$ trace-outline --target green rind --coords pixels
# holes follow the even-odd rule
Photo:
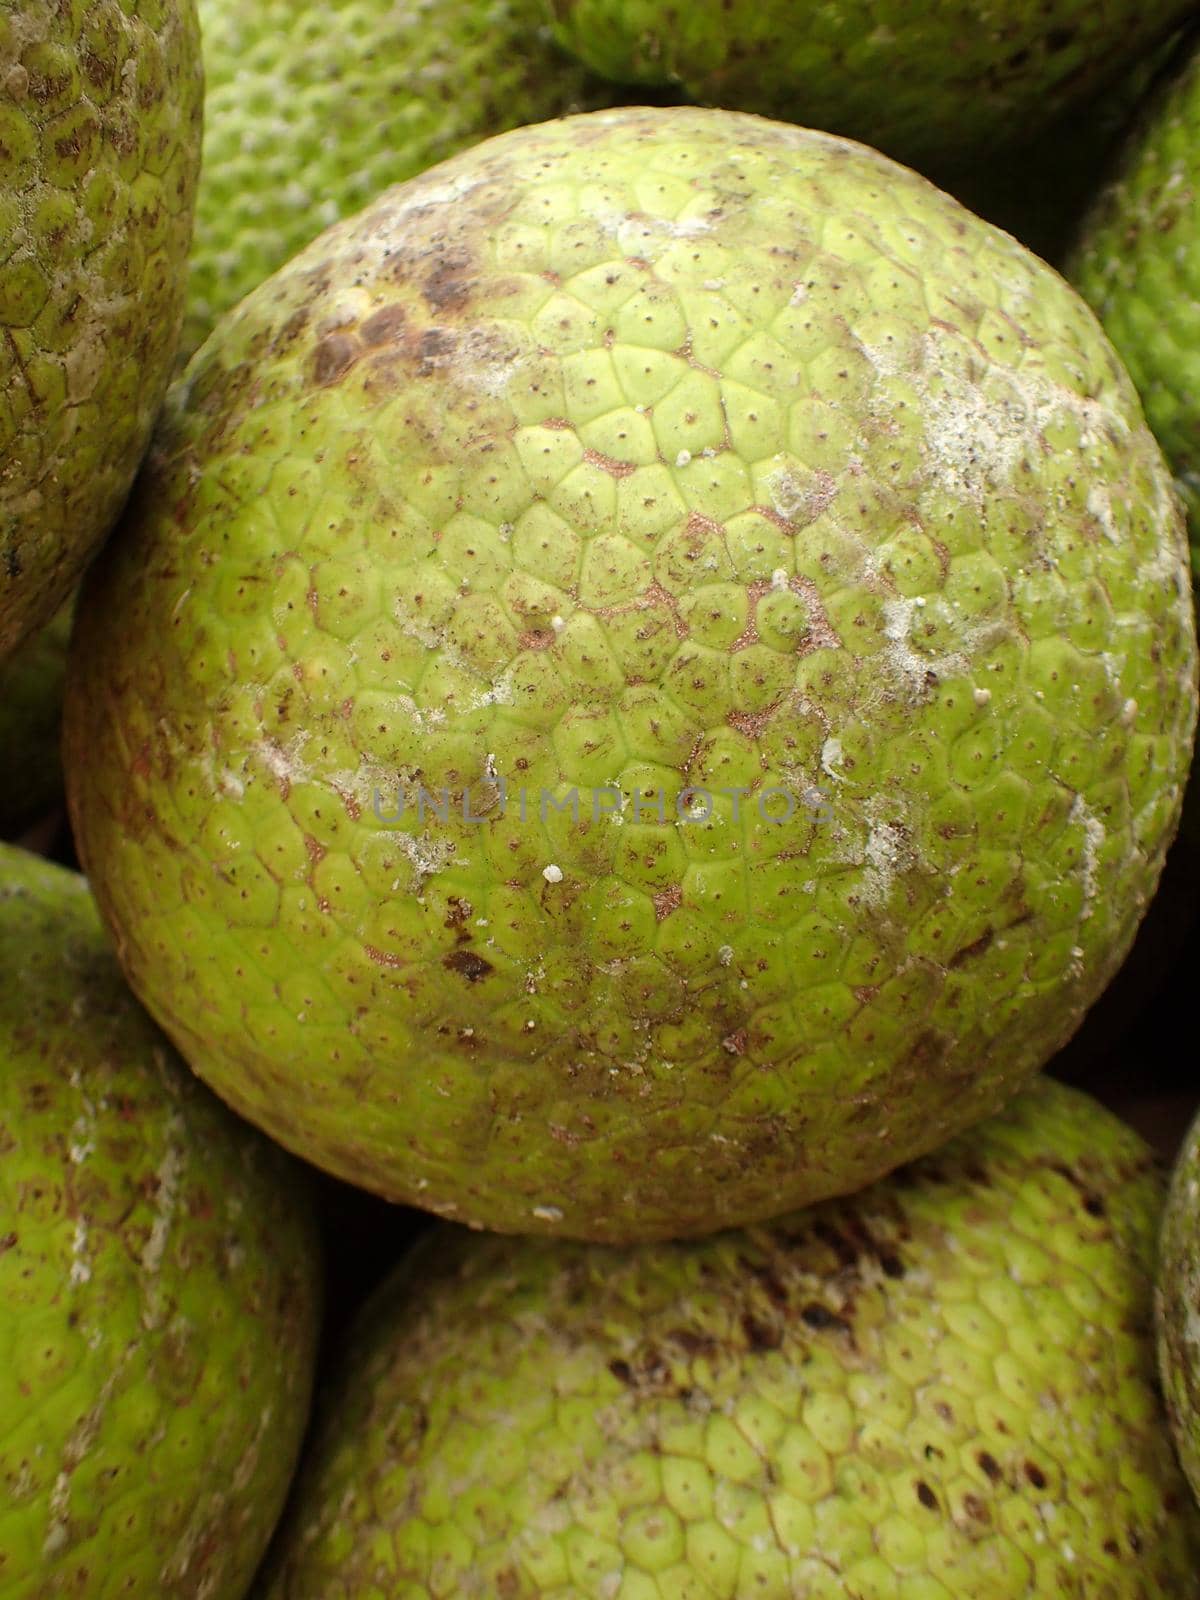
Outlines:
[[[1156,1293],[1159,1366],[1174,1438],[1185,1473],[1196,1495],[1200,1498],[1200,1118],[1196,1119],[1185,1138],[1173,1175],[1162,1231]]]
[[[0,846],[0,1481],[0,1598],[8,1600],[111,1600],[125,1595],[168,1600],[242,1600],[282,1506],[304,1431],[315,1355],[319,1293],[318,1241],[307,1192],[293,1163],[214,1101],[179,1061],[126,990],[81,877],[7,846]]]
[[[699,1243],[615,1251],[435,1231],[371,1303],[345,1353],[265,1587],[266,1600],[350,1600],[488,1596],[514,1600],[810,1600],[1074,1600],[1194,1600],[1200,1592],[1200,1518],[1174,1459],[1155,1382],[1150,1283],[1164,1185],[1142,1140],[1084,1096],[1043,1081],[1001,1117],[856,1198]]]
[[[12,837],[62,802],[63,784],[60,755],[61,711],[74,600],[73,595],[46,625],[25,641],[0,667],[0,837]]]
[[[1143,111],[1113,179],[1087,217],[1065,271],[1095,309],[1140,391],[1147,418],[1164,448],[1189,512],[1194,570],[1200,574],[1200,223],[1196,204],[1200,191],[1200,53],[1194,35],[1188,43],[1179,67]]]
[[[120,509],[140,460],[171,371],[180,328],[200,144],[203,87],[194,0],[0,0],[0,511],[0,660],[63,602]]]
[[[187,357],[206,337],[216,319],[330,224],[360,209],[388,185],[403,181],[489,135],[526,123],[606,104],[613,94],[549,41],[539,0],[405,0],[263,0],[249,8],[239,0],[199,0],[207,83],[204,151],[182,352]]]
[[[706,104],[774,116],[857,138],[924,169],[961,172],[1003,146],[1012,146],[1117,80],[1191,12],[1184,0],[1006,0],[982,8],[975,0],[691,0],[543,0],[559,40],[588,65],[620,82],[675,83]]]
[[[278,1140],[353,1183],[490,1228],[623,1240],[708,1232],[861,1186],[992,1112],[1067,1039],[1126,953],[1175,827],[1195,720],[1195,637],[1181,516],[1131,385],[1086,307],[1057,275],[919,178],[858,145],[728,112],[610,111],[505,135],[438,167],[328,232],[226,318],[175,388],[133,513],[92,574],[74,643],[65,720],[75,838],[133,985],[206,1081]],[[664,796],[664,826],[628,802],[645,790]],[[417,816],[421,790],[445,797],[443,816]],[[710,815],[673,820],[699,786]],[[628,797],[618,821],[602,813],[609,784]]]

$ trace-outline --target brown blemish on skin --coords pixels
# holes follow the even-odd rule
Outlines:
[[[722,1039],[722,1048],[731,1054],[741,1056],[744,1052],[748,1042],[748,1031],[743,1027],[728,1035]]]
[[[400,305],[388,305],[373,314],[360,326],[360,338],[369,346],[377,346],[393,341],[405,326],[407,314]]]
[[[401,958],[394,954],[385,952],[370,944],[364,944],[363,948],[369,959],[380,965],[394,969],[399,968],[404,964]]]
[[[470,983],[479,982],[494,970],[492,964],[474,952],[463,950],[456,950],[444,956],[442,964],[450,970],[458,972]]]
[[[421,287],[426,302],[435,313],[460,311],[469,299],[470,286],[464,275],[471,265],[471,257],[462,249],[447,253],[425,279]]]
[[[618,460],[591,448],[585,448],[583,455],[584,461],[615,478],[620,479],[630,476],[636,471],[636,463]]]
[[[1003,1472],[995,1459],[988,1451],[981,1451],[977,1458],[979,1466],[989,1480],[994,1483],[1000,1481]]]
[[[985,953],[992,944],[994,937],[994,930],[989,928],[970,944],[961,948],[950,958],[947,964],[947,970],[954,970],[960,967],[970,960]]]
[[[316,346],[313,365],[313,382],[318,386],[328,386],[339,381],[353,364],[360,351],[356,342],[347,335],[339,333],[328,336]]]
[[[683,892],[681,886],[674,886],[657,894],[653,898],[656,920],[661,923],[673,912],[678,909],[682,902]]]

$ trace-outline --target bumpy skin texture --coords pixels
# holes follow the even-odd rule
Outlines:
[[[305,1188],[288,1158],[230,1116],[188,1073],[125,988],[82,878],[4,845],[0,850],[0,1341],[0,1596],[5,1600],[143,1600],[241,1600],[282,1506],[306,1419],[317,1330],[318,1276],[316,1238]]]
[[[561,42],[596,70],[624,82],[677,83],[703,102],[775,116],[859,138],[901,159],[941,170],[969,169],[986,151],[1022,140],[1115,79],[1192,10],[1186,0],[1003,0],[982,8],[975,0],[695,0],[543,0]]]
[[[199,0],[207,85],[204,154],[182,350],[190,355],[220,314],[256,286],[326,226],[358,210],[379,192],[495,132],[604,103],[610,94],[551,42],[539,0],[267,0],[247,8],[243,0]]]
[[[1200,1498],[1200,1118],[1196,1119],[1185,1140],[1173,1174],[1161,1239],[1156,1298],[1160,1370],[1173,1432],[1182,1464],[1196,1495]]]
[[[1002,1117],[866,1193],[742,1233],[615,1254],[601,1247],[483,1239],[440,1228],[372,1302],[346,1356],[280,1543],[266,1600],[408,1600],[439,1596],[553,1600],[1007,1600],[1195,1600],[1200,1591],[1200,1519],[1173,1456],[1154,1379],[1150,1280],[1163,1185],[1141,1140],[1085,1097],[1044,1082]]]
[[[0,664],[0,835],[12,836],[62,802],[62,774],[60,756],[61,710],[74,597],[70,598],[46,626],[24,641],[11,658]]]
[[[1200,573],[1200,225],[1196,203],[1200,192],[1200,48],[1193,36],[1181,67],[1147,108],[1123,155],[1118,172],[1087,219],[1065,270],[1097,312],[1140,391],[1147,417],[1168,456],[1189,509],[1194,567]]]
[[[108,530],[128,490],[169,378],[181,324],[200,141],[202,83],[194,0],[0,0],[0,658],[63,602],[92,550]]]
[[[1174,824],[1195,714],[1193,625],[1180,516],[1131,387],[1083,304],[1056,275],[921,180],[859,146],[756,119],[693,109],[599,113],[501,137],[399,189],[320,240],[228,317],[175,389],[135,511],[92,575],[70,664],[65,728],[75,835],[133,983],[200,1073],[247,1116],[341,1176],[468,1222],[613,1240],[712,1230],[863,1185],[992,1111],[1068,1036],[1127,948]]]

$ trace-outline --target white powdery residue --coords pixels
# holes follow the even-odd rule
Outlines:
[[[562,882],[563,878],[563,873],[561,868],[555,864],[548,864],[543,870],[542,875],[546,882],[550,884],[557,884]]]
[[[878,908],[886,904],[897,876],[912,864],[913,856],[901,830],[892,822],[871,822],[864,851],[865,870],[863,884],[864,897],[870,906]]]
[[[441,871],[455,859],[455,847],[452,841],[432,837],[427,834],[419,836],[398,832],[394,837],[398,847],[408,859],[414,871],[413,889],[419,888],[420,884],[425,878]]]
[[[809,297],[809,291],[808,286],[804,283],[799,281],[794,284],[793,292],[789,300],[789,305],[796,306],[803,304]]]
[[[1045,427],[1069,414],[1079,426],[1081,447],[1097,435],[1130,430],[1118,411],[1080,394],[1040,372],[1017,372],[993,363],[978,377],[963,369],[965,358],[959,338],[934,328],[923,337],[921,370],[925,377],[921,399],[926,463],[937,482],[951,495],[980,507],[994,486],[1010,483],[1024,457],[1046,454]]]
[[[531,1214],[536,1218],[543,1221],[554,1223],[561,1221],[564,1213],[558,1206],[533,1206]]]
[[[252,748],[278,781],[293,784],[300,784],[312,781],[312,770],[302,761],[302,753],[310,735],[301,730],[285,745],[281,745],[277,740],[268,738],[256,742]]]
[[[509,393],[525,368],[526,362],[523,353],[510,349],[498,349],[495,337],[486,330],[476,330],[460,341],[454,353],[453,362],[456,379],[470,387],[493,398],[501,398]]]
[[[486,689],[478,691],[462,708],[464,712],[469,713],[486,707],[498,705],[511,705],[515,703],[515,696],[510,677],[504,672],[495,682]]]
[[[785,592],[789,587],[789,575],[786,569],[778,568],[773,571],[771,578],[771,589],[775,592]]]
[[[939,678],[964,675],[969,669],[970,653],[987,630],[966,628],[962,649],[933,656],[925,656],[913,648],[911,638],[914,614],[925,608],[925,600],[918,598],[890,598],[883,602],[884,633],[890,647],[881,653],[894,678],[915,698],[926,694],[928,674],[933,673]]]
[[[1103,846],[1106,836],[1103,824],[1089,810],[1081,794],[1077,794],[1071,808],[1069,819],[1072,823],[1083,824],[1084,839],[1080,865],[1084,898],[1080,921],[1086,921],[1092,916],[1094,903],[1099,887],[1099,852]]]
[[[767,475],[765,483],[775,513],[786,520],[804,526],[810,524],[826,510],[836,496],[837,484],[831,474],[823,471],[812,472],[782,465]]]
[[[371,238],[385,250],[405,243],[409,235],[408,223],[411,215],[431,206],[452,205],[469,195],[481,186],[479,178],[469,175],[461,175],[435,183],[417,183],[412,185],[404,199],[379,209],[371,231]]]
[[[729,945],[723,945],[719,947],[717,954],[720,964],[727,967],[732,963],[734,955],[733,948]]]
[[[1089,488],[1086,501],[1086,510],[1097,522],[1106,538],[1113,544],[1121,544],[1121,538],[1113,511],[1112,498],[1108,488],[1101,483],[1095,482]]]
[[[688,450],[684,449],[679,451],[675,460],[675,464],[677,468],[683,468],[690,464],[692,458],[691,454]]]
[[[142,1269],[148,1274],[156,1274],[162,1263],[179,1195],[179,1183],[185,1166],[180,1143],[186,1129],[182,1119],[176,1112],[167,1124],[168,1146],[156,1172],[157,1186],[155,1196],[157,1212],[141,1256]]]
[[[83,1219],[76,1219],[72,1245],[72,1264],[69,1274],[69,1281],[76,1285],[87,1283],[92,1275],[90,1266],[86,1259],[88,1248],[88,1231],[86,1223]]]
[[[69,1528],[70,1477],[66,1471],[58,1473],[51,1492],[49,1507],[50,1516],[49,1524],[42,1548],[43,1555],[49,1557],[59,1553],[67,1543]]]
[[[820,758],[820,764],[823,772],[834,781],[841,782],[846,781],[837,770],[841,765],[844,759],[844,754],[841,742],[838,738],[831,736],[826,738],[822,746]]]

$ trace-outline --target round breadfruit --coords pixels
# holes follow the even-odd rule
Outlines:
[[[1085,221],[1065,270],[1096,311],[1140,391],[1146,414],[1172,466],[1190,514],[1194,566],[1200,572],[1200,226],[1196,204],[1200,181],[1200,49],[1193,33],[1170,73],[1146,106],[1123,153],[1116,174]]]
[[[495,132],[609,101],[612,95],[550,41],[539,0],[303,0],[199,0],[207,85],[203,168],[198,198],[183,352],[190,355],[217,318],[329,224],[357,210],[388,184],[399,182]]]
[[[541,0],[558,39],[590,67],[620,82],[679,85],[693,98],[724,107],[782,117],[864,140],[894,156],[942,171],[969,171],[985,154],[1015,144],[1115,81],[1192,12],[1188,0],[997,0],[983,8],[974,0],[737,0],[695,0],[683,7],[674,0]]]
[[[317,241],[223,321],[176,386],[134,511],[90,578],[69,662],[64,744],[77,842],[133,984],[203,1078],[284,1144],[355,1183],[483,1226],[621,1240],[702,1232],[859,1187],[994,1110],[1070,1035],[1127,950],[1175,825],[1195,717],[1195,642],[1182,525],[1168,474],[1123,371],[1084,305],[1051,270],[920,179],[861,146],[731,113],[646,109],[597,113],[502,136],[389,193]]]
[[[940,1600],[1195,1599],[1200,1592],[1200,1519],[1173,1456],[1155,1380],[1150,1287],[1163,1186],[1143,1141],[1084,1096],[1043,1082],[997,1119],[858,1197],[692,1245],[645,1246],[620,1255],[603,1247],[482,1238],[438,1228],[372,1301],[346,1352],[265,1586],[266,1600],[363,1600],[376,1595],[741,1600]]]
[[[192,0],[0,0],[0,660],[58,607],[119,511],[140,460],[172,366],[181,323],[200,142],[202,89],[198,33]]]
[[[1185,1472],[1196,1495],[1200,1498],[1200,1117],[1188,1131],[1173,1174],[1161,1242],[1156,1300],[1160,1368],[1174,1437]]]
[[[242,1600],[282,1506],[306,1421],[317,1330],[318,1280],[316,1240],[306,1192],[288,1158],[235,1119],[194,1080],[129,994],[108,949],[85,884],[77,875],[0,845],[0,1313],[0,1593],[7,1600],[108,1600],[123,1596],[176,1600]]]
[[[62,802],[62,777],[60,752],[62,698],[74,600],[72,595],[48,624],[26,639],[10,658],[0,663],[0,822],[0,836],[12,837]]]

